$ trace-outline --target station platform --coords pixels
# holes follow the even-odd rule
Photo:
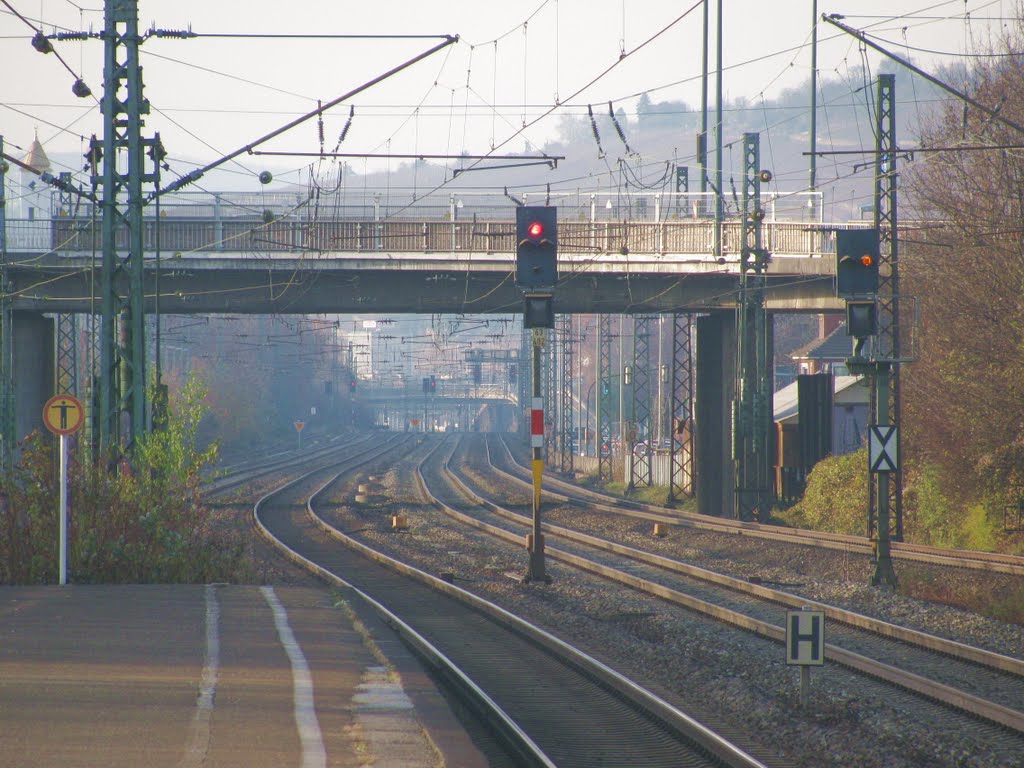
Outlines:
[[[23,768],[39,766],[128,768],[234,766],[239,768],[302,767],[484,768],[488,763],[418,662],[384,624],[360,609],[353,611],[342,593],[324,588],[209,585],[140,585],[130,586],[2,587],[0,600],[0,766]]]

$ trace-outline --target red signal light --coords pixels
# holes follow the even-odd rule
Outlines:
[[[540,238],[544,232],[544,227],[542,223],[538,221],[534,221],[529,224],[527,231],[530,237],[536,239]]]
[[[874,262],[873,255],[865,253],[860,258],[860,263],[865,267],[871,267]]]

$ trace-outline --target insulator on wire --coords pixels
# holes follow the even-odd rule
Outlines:
[[[601,145],[599,133],[595,117],[591,105],[588,104],[588,113],[593,133],[599,152],[599,159],[605,157],[605,153]]]
[[[613,106],[611,101],[608,101],[609,115],[618,134],[628,154],[634,154],[630,147],[614,112]]]
[[[336,153],[345,139],[353,121],[354,113],[354,105],[350,105],[350,112],[347,121],[339,135],[337,143],[333,153]]]
[[[318,112],[318,134],[321,154],[323,154],[324,148],[324,125],[322,112]],[[322,109],[322,104],[320,100],[318,100],[318,110]]]

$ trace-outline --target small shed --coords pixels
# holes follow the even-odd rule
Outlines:
[[[869,388],[867,379],[861,376],[839,375],[834,377],[832,419],[832,455],[840,455],[853,452],[865,445],[869,412]],[[774,418],[780,438],[779,456],[785,457],[782,440],[786,432],[795,432],[799,425],[799,414],[796,381],[775,393],[774,398]]]
[[[807,476],[816,462],[827,455],[842,455],[856,451],[865,445],[869,415],[869,383],[864,377],[848,375],[846,360],[853,352],[853,339],[846,334],[844,326],[838,326],[825,336],[795,351],[791,356],[797,364],[801,374],[797,381],[775,392],[773,410],[776,429],[776,486],[779,498],[785,501],[795,500],[802,495]],[[798,396],[801,379],[819,380],[818,384],[804,389],[805,394],[812,394],[813,403],[805,403],[801,409]],[[800,410],[812,418],[801,430]],[[831,389],[825,382],[831,380]]]

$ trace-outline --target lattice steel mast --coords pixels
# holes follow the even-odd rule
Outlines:
[[[574,470],[573,430],[575,426],[575,413],[573,385],[573,376],[576,340],[573,335],[573,315],[563,314],[558,317],[557,322],[562,351],[561,360],[561,386],[559,391],[560,405],[559,409],[560,425],[560,472],[571,474]]]
[[[692,417],[694,387],[692,333],[692,314],[677,314],[672,315],[673,323],[671,386],[671,470],[668,499],[671,504],[683,496],[693,497],[696,490],[694,471],[694,433]]]
[[[611,364],[612,316],[607,314],[600,314],[599,319],[598,344],[598,392],[596,396],[598,401],[597,447],[598,467],[598,480],[610,480],[612,479],[612,463],[611,440],[613,414],[611,396]]]
[[[101,105],[104,123],[100,172],[92,181],[101,187],[102,251],[99,401],[95,432],[102,450],[116,446],[127,450],[148,428],[144,291],[143,183],[156,183],[163,152],[157,138],[143,139],[141,133],[150,106],[143,96],[142,71],[139,62],[138,0],[106,0],[104,31],[104,89]],[[127,254],[118,253],[119,240],[127,245]],[[147,153],[152,162],[152,171],[144,170]],[[91,150],[94,157],[98,151],[95,138]]]
[[[768,318],[765,308],[765,275],[769,256],[762,245],[761,223],[764,217],[760,202],[760,182],[770,180],[770,175],[760,170],[759,134],[746,132],[743,137],[744,157],[744,175],[742,221],[744,237],[741,259],[740,294],[738,308],[738,385],[734,411],[734,434],[733,455],[736,462],[736,517],[741,520],[765,520],[770,516],[771,488],[769,437],[772,420],[770,411],[772,399]]]
[[[655,431],[652,427],[650,416],[651,402],[650,370],[651,366],[650,331],[653,317],[649,315],[640,315],[633,318],[634,326],[632,401],[631,422],[639,442],[634,443],[626,460],[631,463],[632,485],[652,486],[652,441]]]
[[[895,99],[895,74],[878,76],[877,97],[875,188],[875,209],[874,224],[880,235],[879,284],[877,299],[877,315],[878,329],[875,353],[875,375],[871,376],[870,411],[876,415],[876,423],[882,423],[881,415],[886,415],[888,425],[899,425],[901,408],[900,365],[898,240]],[[885,583],[895,585],[896,579],[889,552],[888,541],[903,539],[902,494],[902,461],[893,472],[870,473],[868,536],[876,542],[876,571],[872,578],[872,584]],[[900,430],[896,431],[895,453],[901,458]]]

